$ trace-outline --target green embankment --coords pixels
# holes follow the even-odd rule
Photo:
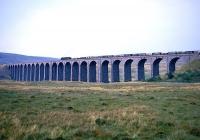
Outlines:
[[[191,83],[200,82],[200,60],[195,60],[190,63],[183,66],[178,72],[171,74],[165,74],[167,75],[161,78],[160,76],[152,78],[145,80],[148,82],[160,82],[164,81],[173,82],[186,82]]]
[[[190,63],[182,67],[180,72],[175,74],[173,79],[179,82],[200,82],[200,60],[195,60]]]

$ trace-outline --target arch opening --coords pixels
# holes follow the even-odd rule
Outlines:
[[[71,79],[71,65],[68,61],[65,65],[65,79],[66,81],[70,81]]]
[[[108,83],[109,83],[109,78],[108,71],[108,67],[109,61],[105,60],[105,62],[104,60],[101,66],[101,82]]]
[[[10,69],[10,74],[12,80],[13,78],[13,66],[11,64]]]
[[[64,67],[62,62],[60,62],[58,66],[58,81],[63,81],[64,77],[63,78],[64,74]]]
[[[11,77],[13,81],[14,78],[14,66],[12,64],[11,69]]]
[[[52,68],[52,81],[56,81],[57,79],[57,64],[55,63],[53,63]]]
[[[139,61],[138,64],[138,81],[146,80],[145,79],[145,72],[144,65],[147,59],[143,59]]]
[[[24,75],[23,80],[26,81],[27,81],[27,65],[25,63],[24,68]]]
[[[15,65],[13,65],[13,79],[14,81],[16,76],[15,73]]]
[[[15,72],[14,80],[17,80],[17,73],[18,75],[17,66],[16,64],[15,67],[14,74]]]
[[[131,66],[133,61],[134,60],[130,59],[126,61],[124,65],[124,80],[125,82],[132,81],[132,71]]]
[[[74,62],[72,66],[72,81],[78,81],[79,79],[79,66],[77,62]]]
[[[50,67],[49,63],[46,63],[45,68],[45,80],[49,81],[50,79]]]
[[[89,66],[89,82],[96,82],[96,62],[94,61],[92,61]]]
[[[27,81],[31,81],[31,66],[32,65],[28,64],[28,68],[27,77]]]
[[[35,80],[38,81],[39,81],[39,64],[36,64],[36,75]]]
[[[19,76],[19,80],[22,81],[23,81],[23,65],[20,65],[19,74],[20,72]]]
[[[35,79],[35,66],[36,65],[32,64],[31,71],[31,81],[34,81]]]
[[[20,81],[20,65],[18,65],[17,68],[17,80]]]
[[[172,59],[171,60],[169,63],[169,74],[171,74],[175,72],[176,68],[176,62],[178,61],[179,57],[176,57]]]
[[[20,73],[19,67],[21,66],[17,65],[17,71],[16,80],[19,81],[19,80],[20,75],[19,77]]]
[[[112,65],[112,82],[120,82],[120,71],[119,66],[121,61],[119,60],[115,60]]]
[[[15,80],[15,66],[13,64],[12,69],[12,79]]]
[[[44,66],[43,62],[40,66],[40,81],[43,81],[44,79]]]
[[[159,66],[161,60],[163,59],[161,58],[156,59],[153,63],[153,75],[151,76],[155,77],[160,75],[160,71],[159,73],[160,69],[159,71],[160,68],[160,64]]]
[[[80,80],[84,82],[87,82],[87,63],[84,61],[82,62],[80,68],[81,66],[80,73]]]

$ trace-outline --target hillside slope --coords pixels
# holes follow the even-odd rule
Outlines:
[[[4,53],[0,52],[0,64],[9,64],[24,63],[39,62],[49,61],[58,60],[57,58],[43,57],[29,56],[16,54],[8,53]]]

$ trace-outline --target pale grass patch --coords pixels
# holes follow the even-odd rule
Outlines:
[[[12,130],[9,132],[12,137],[9,138],[15,140],[16,139],[25,134],[34,134],[38,133],[42,130],[47,132],[51,138],[55,138],[62,135],[65,131],[64,128],[69,128],[74,127],[80,129],[84,129],[96,132],[100,131],[97,127],[96,121],[99,117],[105,120],[107,125],[111,125],[108,123],[112,123],[114,127],[115,126],[117,127],[126,129],[128,134],[133,137],[135,137],[146,127],[148,123],[150,123],[152,119],[155,119],[157,114],[154,112],[147,106],[141,105],[143,106],[132,106],[115,109],[102,111],[91,111],[79,113],[71,111],[61,112],[62,111],[41,112],[37,114],[34,118],[30,119],[29,119],[24,123],[28,125],[22,125],[22,120],[20,120],[20,114],[15,114],[15,112],[11,118]],[[0,119],[5,118],[5,113],[0,112]]]
[[[34,132],[38,130],[38,125],[36,124],[32,124],[34,125],[30,126],[30,130],[28,131],[33,132]]]
[[[54,139],[55,138],[58,136],[61,136],[64,131],[61,127],[56,126],[56,127],[53,128],[50,133],[50,137]]]
[[[105,89],[99,86],[93,86],[95,87],[90,87],[87,89],[97,91],[101,91],[105,90]]]
[[[184,86],[180,87],[180,89],[193,90],[200,90],[200,84],[193,84],[189,86]]]
[[[175,130],[175,131],[171,133],[171,135],[167,137],[167,140],[179,140],[177,139],[181,140],[186,138],[187,137],[187,133],[186,135],[187,131],[186,133],[183,129],[180,130],[179,129]]]
[[[124,84],[126,83],[108,84],[109,85],[102,84],[104,85],[98,84],[90,84],[86,83],[82,84],[78,83],[60,82],[55,82],[55,86],[53,82],[51,83],[43,83],[35,85],[34,83],[29,83],[21,82],[17,83],[17,82],[8,81],[6,82],[0,82],[0,89],[17,91],[22,92],[29,93],[30,91],[34,92],[49,93],[59,93],[72,92],[76,92],[83,93],[81,92],[89,93],[87,92],[94,93],[96,92],[94,91],[100,92],[98,91],[110,93],[116,92],[119,93],[119,92],[123,93],[132,92],[130,93],[142,92],[140,91],[145,92],[164,91],[173,91],[177,89],[189,90],[193,89],[196,90],[200,90],[200,83],[191,84],[171,83],[162,84],[156,83],[140,83],[136,82],[130,83]]]
[[[98,135],[103,135],[111,133],[109,132],[104,132],[97,127],[96,120],[99,118],[103,119],[107,122],[113,124],[113,126],[125,129],[127,134],[133,138],[136,138],[146,127],[151,126],[152,120],[156,119],[158,114],[155,113],[150,107],[143,105],[139,106],[136,105],[132,106],[102,111],[91,111],[79,113],[71,111],[57,111],[43,112],[39,112],[34,118],[30,119],[24,124],[28,125],[22,125],[22,120],[20,120],[22,114],[13,114],[11,118],[12,129],[10,131],[10,140],[14,140],[17,139],[25,134],[35,134],[44,131],[49,134],[50,138],[54,139],[60,136],[64,133],[66,133],[64,128],[76,128],[86,130],[93,132],[98,133]],[[6,114],[0,111],[0,119],[6,119]]]
[[[62,131],[61,127],[68,127],[66,128],[74,127],[78,127],[90,129],[95,129],[96,127],[96,121],[99,117],[100,118],[104,119],[106,122],[110,122],[114,123],[119,127],[123,128],[127,128],[129,134],[131,134],[138,135],[143,128],[148,126],[146,124],[150,122],[148,121],[156,118],[156,113],[152,111],[149,107],[145,106],[129,106],[129,107],[110,110],[102,111],[92,111],[80,113],[73,112],[69,111],[65,112],[57,112],[59,111],[53,112],[40,113],[34,121],[33,119],[33,123],[39,123],[44,126],[46,127],[51,126],[61,126],[58,128],[53,128],[53,132],[51,132],[52,137],[56,135],[56,136],[61,135]]]

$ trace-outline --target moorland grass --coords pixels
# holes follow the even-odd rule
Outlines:
[[[159,140],[165,139],[172,140],[196,140],[200,139],[200,84],[174,83],[127,83],[105,84],[69,83],[71,82],[49,82],[29,83],[6,81],[0,81],[0,139],[19,140],[54,140],[77,139],[134,139],[138,140],[142,139]]]

